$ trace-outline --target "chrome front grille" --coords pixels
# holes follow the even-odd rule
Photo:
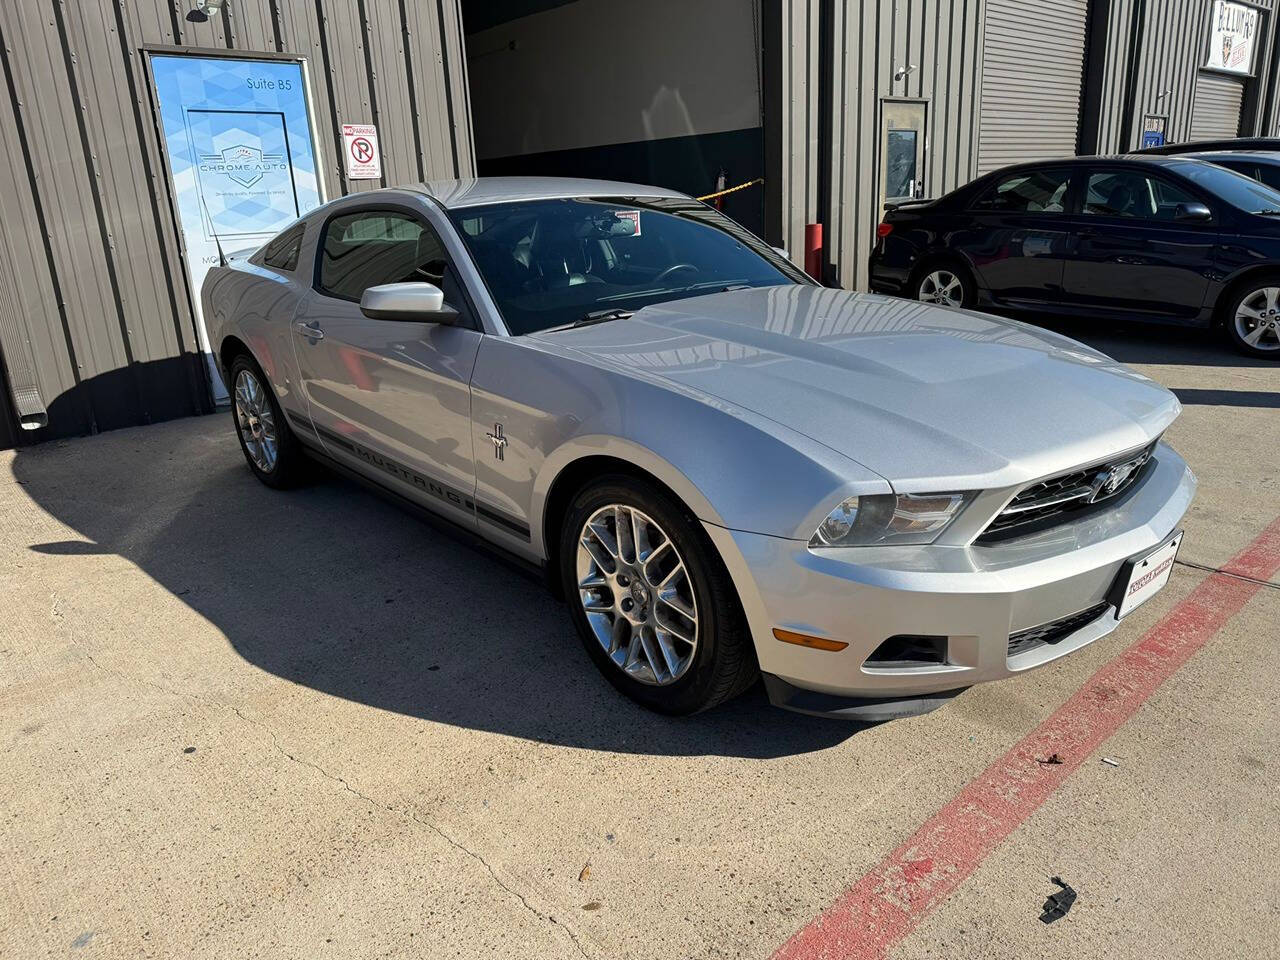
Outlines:
[[[1018,493],[1013,499],[991,522],[977,539],[978,544],[995,542],[1029,533],[1070,520],[1079,515],[1101,507],[1133,486],[1145,472],[1159,440],[1135,453],[1131,452],[1098,464],[1032,484]]]
[[[1043,646],[1057,643],[1096,620],[1110,609],[1110,603],[1104,602],[1079,613],[1033,628],[1014,633],[1009,637],[1008,650],[1009,657]]]

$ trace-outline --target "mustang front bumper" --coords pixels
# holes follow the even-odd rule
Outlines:
[[[925,712],[972,684],[1009,677],[1057,659],[1111,632],[1119,624],[1108,598],[1126,561],[1158,547],[1176,529],[1195,492],[1196,480],[1178,453],[1161,443],[1146,476],[1113,505],[1042,532],[992,545],[809,549],[808,543],[705,525],[729,567],[739,591],[771,698],[781,705],[809,712],[878,720]],[[925,637],[945,651],[939,662],[877,664],[866,661],[889,637]],[[774,627],[849,644],[835,653],[782,642],[773,637]],[[1070,631],[1046,643],[1010,646],[1011,635],[1063,621]]]

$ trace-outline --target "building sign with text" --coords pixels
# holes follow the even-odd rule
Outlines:
[[[1210,38],[1206,68],[1247,75],[1253,72],[1260,11],[1253,7],[1224,0],[1214,0],[1211,11]]]
[[[200,349],[206,354],[215,401],[227,396],[211,358],[211,348],[201,314],[200,290],[206,273],[219,259],[219,246],[224,253],[260,246],[287,225],[323,202],[301,62],[157,54],[149,58],[192,295]]]

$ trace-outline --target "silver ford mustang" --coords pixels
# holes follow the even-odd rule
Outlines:
[[[967,686],[1036,668],[1102,637],[1168,581],[1196,480],[1161,436],[1181,408],[1169,391],[1084,345],[1031,327],[968,311],[821,288],[749,232],[701,203],[669,190],[610,182],[534,179],[476,179],[359,193],[322,206],[252,254],[232,257],[209,273],[201,296],[222,373],[232,392],[234,423],[251,471],[273,488],[296,483],[313,457],[449,520],[546,573],[601,672],[623,692],[657,711],[688,714],[731,698],[762,674],[772,702],[806,712],[880,720],[930,710]]]

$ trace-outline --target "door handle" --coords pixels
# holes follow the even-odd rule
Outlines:
[[[311,340],[316,341],[324,339],[324,334],[318,325],[318,321],[308,321],[296,320],[293,325],[296,332],[301,335]]]

